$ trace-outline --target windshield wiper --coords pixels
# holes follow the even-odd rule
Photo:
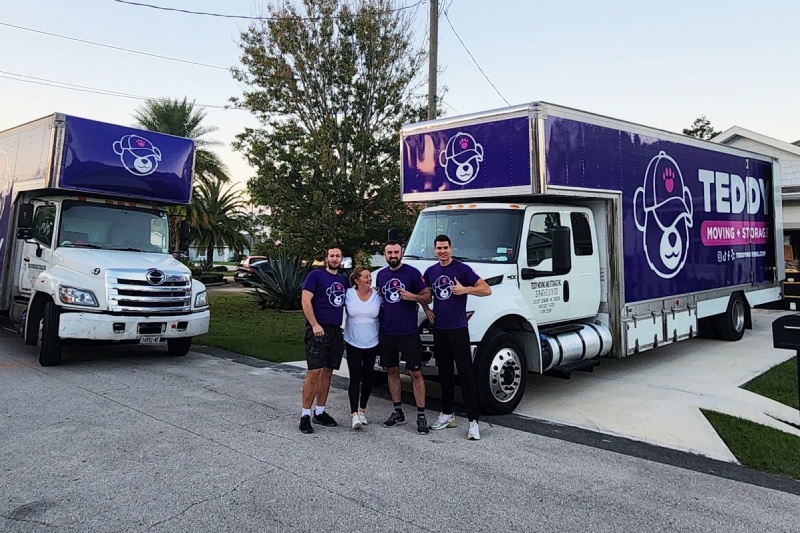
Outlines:
[[[408,254],[404,254],[403,258],[406,259],[406,258],[410,259],[419,260],[426,259],[421,256]]]
[[[465,262],[470,260],[470,258],[461,256],[451,255],[452,258],[460,261]]]
[[[118,248],[114,247],[116,248],[108,248],[109,250],[120,251],[122,251],[143,252],[143,250],[137,248],[129,247]]]
[[[103,247],[101,246],[89,243],[79,242],[74,242],[70,241],[69,243],[62,243],[61,247],[62,246],[77,247],[82,247],[94,249],[103,249]]]

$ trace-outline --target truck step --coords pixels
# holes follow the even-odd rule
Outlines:
[[[594,368],[600,364],[600,359],[598,356],[597,358],[577,361],[554,368],[544,373],[547,376],[563,379],[570,379],[572,371],[592,372]]]
[[[542,335],[545,335],[553,337],[582,330],[585,324],[575,323],[563,325],[540,329],[539,333]]]

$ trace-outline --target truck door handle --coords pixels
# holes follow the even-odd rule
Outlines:
[[[28,257],[26,257],[22,260],[27,263],[28,262],[30,262],[30,258]]]
[[[569,281],[565,280],[563,284],[564,302],[569,302],[570,296]]]

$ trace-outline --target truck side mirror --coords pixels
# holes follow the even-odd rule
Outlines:
[[[33,204],[25,203],[19,206],[17,217],[17,228],[16,239],[30,239],[33,234],[33,222],[34,208]]]
[[[28,203],[24,203],[19,206],[17,221],[17,229],[33,229],[33,224],[34,208],[33,204]]]
[[[179,251],[183,252],[187,252],[189,248],[190,224],[187,220],[183,220],[180,224],[179,241]]]
[[[571,270],[571,231],[569,227],[563,226],[557,226],[552,229],[552,271],[554,275],[563,275],[568,274]]]

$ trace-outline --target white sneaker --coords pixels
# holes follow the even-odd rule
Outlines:
[[[451,428],[456,427],[456,422],[454,414],[448,414],[440,413],[437,419],[430,427],[434,430],[441,430],[447,428]]]
[[[368,421],[366,416],[364,412],[358,412],[357,415],[360,421],[363,426],[368,425]]]
[[[468,440],[480,440],[481,436],[480,435],[479,424],[477,420],[471,420],[469,423],[469,427],[467,436]]]
[[[362,423],[358,414],[354,414],[353,416],[352,414],[352,429],[355,430],[360,430],[362,427]]]

